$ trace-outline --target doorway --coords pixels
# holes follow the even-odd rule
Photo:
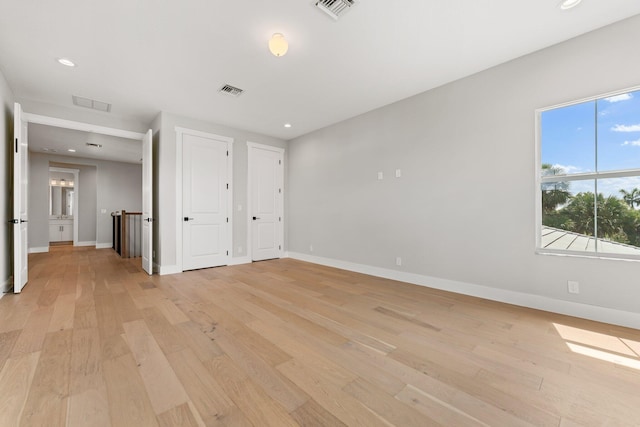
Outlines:
[[[248,225],[249,237],[249,255],[252,261],[258,261],[282,257],[283,252],[284,232],[284,168],[283,163],[284,149],[265,145],[248,142],[248,203],[249,221]]]
[[[229,264],[232,236],[232,222],[230,211],[232,204],[231,138],[187,129],[177,128],[178,177],[182,181],[177,185],[178,200],[182,200],[182,209],[179,217],[177,246],[182,250],[177,252],[179,271],[220,266]]]
[[[49,217],[49,246],[64,244],[69,244],[78,245],[78,225],[80,221],[78,205],[79,170],[54,167],[49,167],[49,209],[48,213]]]

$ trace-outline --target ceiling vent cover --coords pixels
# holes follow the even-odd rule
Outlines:
[[[316,2],[316,7],[317,7],[335,20],[336,20],[345,13],[355,4],[357,0],[320,0]]]
[[[243,90],[241,89],[228,84],[224,84],[219,90],[219,92],[230,96],[237,97],[243,93]]]
[[[75,105],[100,111],[105,112],[110,112],[111,108],[111,104],[91,99],[74,95],[72,95],[73,103]]]

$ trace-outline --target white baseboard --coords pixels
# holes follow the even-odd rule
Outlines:
[[[33,247],[28,249],[28,253],[44,253],[49,252],[49,248],[48,246],[46,247]]]
[[[0,299],[6,293],[8,293],[12,288],[13,279],[11,276],[5,280],[0,287]]]
[[[557,313],[611,324],[640,329],[640,313],[635,313],[603,307],[555,299],[543,296],[518,292],[502,289],[444,279],[343,261],[315,256],[301,253],[291,252],[288,257],[295,259],[370,275],[409,283],[432,288],[520,306]]]
[[[159,274],[161,275],[165,275],[181,273],[182,272],[176,265],[164,266],[160,265],[162,266],[159,266]]]
[[[227,265],[231,266],[235,265],[248,264],[252,262],[251,258],[248,256],[244,256],[246,257],[240,257],[230,258],[228,263]]]
[[[95,246],[96,249],[108,249],[112,248],[112,243],[96,243]]]
[[[73,246],[96,246],[96,242],[94,241],[79,241]],[[108,246],[111,247],[111,244]]]

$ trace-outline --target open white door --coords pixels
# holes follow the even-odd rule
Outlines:
[[[21,105],[15,102],[14,107],[14,133],[13,156],[13,219],[11,220],[13,229],[13,277],[14,293],[20,293],[28,279],[28,238],[28,204],[27,202],[28,150],[27,127],[22,115]]]
[[[151,275],[153,271],[153,206],[152,169],[153,165],[152,132],[150,128],[143,138],[142,169],[142,197],[143,195],[142,208],[142,267],[147,273]]]

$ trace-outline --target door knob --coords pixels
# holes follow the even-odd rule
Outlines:
[[[253,220],[257,220],[261,219],[261,218],[254,216],[253,215]]]
[[[184,217],[184,221],[186,222],[195,220],[193,219],[195,218],[188,217]]]

